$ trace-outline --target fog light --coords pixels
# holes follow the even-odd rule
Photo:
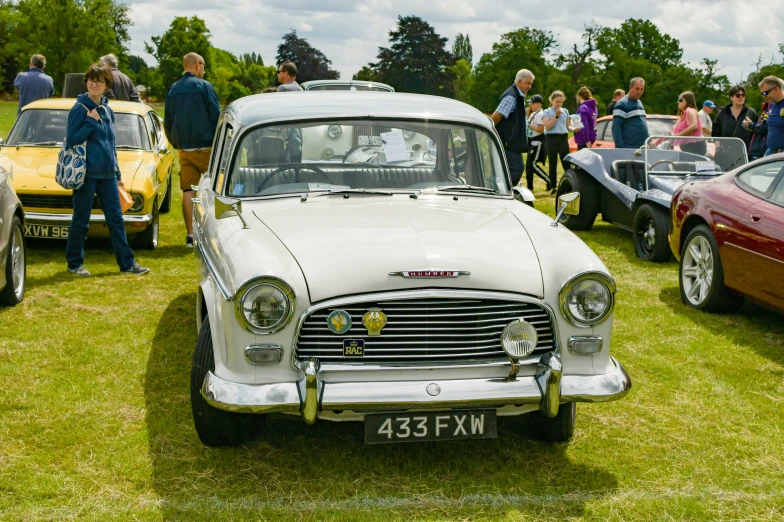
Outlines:
[[[571,354],[576,355],[592,355],[601,351],[603,345],[603,341],[602,337],[596,336],[571,336],[568,341],[568,349]]]
[[[501,335],[501,346],[511,359],[519,359],[530,355],[534,350],[536,346],[538,338],[536,330],[534,326],[521,319],[518,319],[506,326]]]
[[[272,365],[277,364],[283,359],[283,350],[280,345],[272,344],[263,344],[259,345],[250,345],[245,348],[245,358],[250,364],[261,365]]]

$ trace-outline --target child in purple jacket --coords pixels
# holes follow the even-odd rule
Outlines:
[[[574,138],[579,150],[588,147],[592,147],[596,139],[596,122],[598,115],[596,101],[593,97],[591,92],[587,87],[583,86],[579,90],[576,96],[577,101],[579,105],[577,112],[580,116],[582,123],[582,128],[574,133]]]

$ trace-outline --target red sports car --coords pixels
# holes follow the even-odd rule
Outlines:
[[[708,181],[686,183],[677,190],[672,198],[670,247],[680,262],[679,278],[682,301],[689,306],[711,312],[734,311],[741,305],[744,298],[784,313],[784,154],[776,154],[753,162]]]

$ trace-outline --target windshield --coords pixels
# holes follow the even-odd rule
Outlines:
[[[645,144],[645,160],[648,172],[663,175],[671,174],[676,175],[714,175],[731,170],[747,162],[747,154],[744,142],[737,138],[716,138],[696,136],[677,137],[660,135],[648,137]]]
[[[675,118],[669,119],[662,119],[652,118],[648,117],[647,120],[649,135],[668,135],[672,133],[672,130],[677,120]]]
[[[64,109],[29,109],[22,112],[12,130],[6,145],[21,145],[60,146],[65,136],[69,111]],[[144,121],[140,115],[131,114],[115,113],[115,120],[116,142],[118,148],[138,148],[149,150],[150,146]]]
[[[226,189],[229,196],[246,197],[305,192],[354,189],[411,190],[437,190],[441,187],[458,186],[461,192],[505,195],[511,192],[498,147],[489,131],[459,123],[445,124],[425,122],[378,120],[336,120],[328,122],[259,127],[246,133],[235,150],[233,164]]]

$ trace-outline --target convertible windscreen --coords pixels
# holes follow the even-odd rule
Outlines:
[[[247,197],[304,192],[355,189],[382,189],[423,190],[449,186],[477,187],[476,193],[509,194],[510,188],[496,142],[488,131],[466,125],[384,120],[375,119],[325,122],[258,127],[244,134],[238,147],[234,148],[234,158],[226,191],[229,196]]]
[[[9,137],[7,145],[18,146],[60,146],[65,136],[69,111],[60,109],[30,109],[22,112]],[[125,148],[149,150],[150,146],[145,124],[141,116],[134,114],[115,113],[115,125],[116,143],[118,148]]]

